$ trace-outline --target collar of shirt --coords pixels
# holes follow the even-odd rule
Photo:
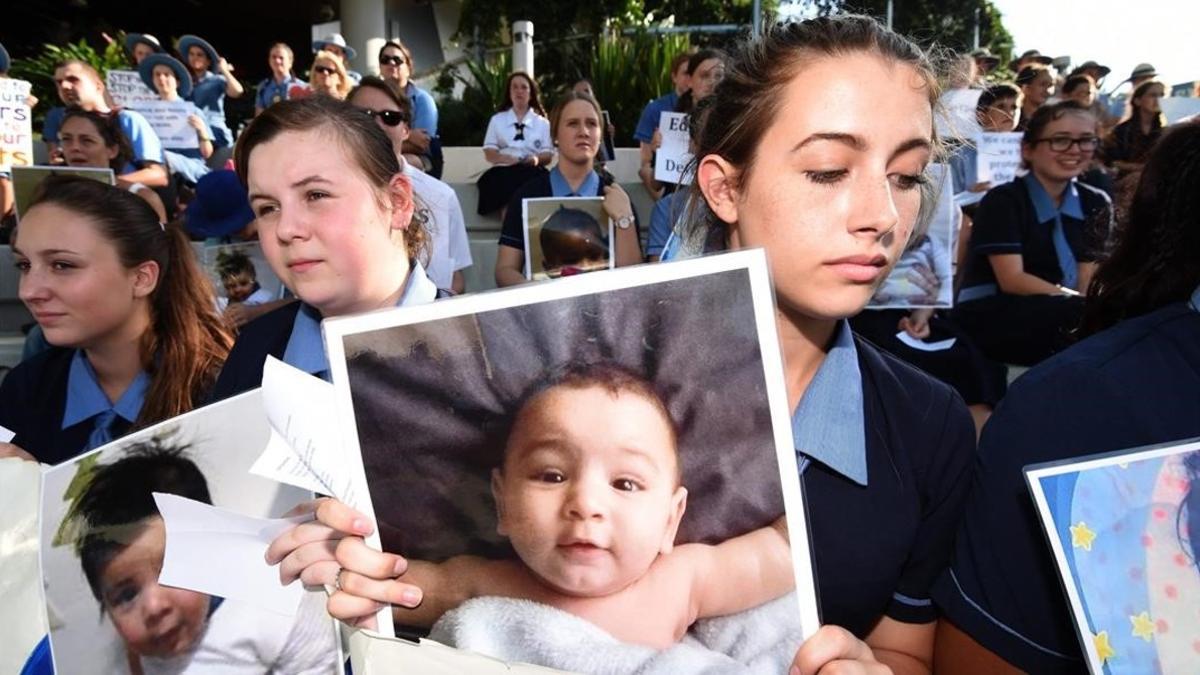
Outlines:
[[[1074,180],[1070,181],[1065,189],[1061,206],[1055,207],[1053,200],[1031,171],[1022,178],[1025,183],[1035,210],[1038,222],[1043,223],[1054,220],[1061,214],[1072,217],[1077,220],[1083,220],[1084,216],[1077,188]]]
[[[578,190],[572,190],[567,180],[561,173],[557,165],[549,172],[549,177],[552,195],[556,197],[581,196],[592,197],[599,193],[600,179],[596,171],[590,171]]]
[[[1198,286],[1191,296],[1190,301],[1191,308],[1195,311],[1200,312],[1200,286]]]
[[[864,487],[868,483],[863,392],[857,351],[848,322],[842,319],[836,328],[832,346],[803,395],[792,417],[793,438],[796,451],[821,463]]]
[[[330,368],[320,329],[321,315],[317,309],[303,302],[294,321],[292,331],[285,349],[283,361],[307,373],[328,379]],[[437,287],[427,274],[419,261],[413,261],[401,295],[396,305],[397,307],[427,304],[437,297]]]
[[[115,403],[111,403],[99,384],[95,373],[82,350],[76,350],[69,368],[65,409],[61,428],[65,429],[111,409],[119,416],[129,423],[135,422],[140,412],[149,383],[149,378],[144,371],[139,372],[126,390]]]

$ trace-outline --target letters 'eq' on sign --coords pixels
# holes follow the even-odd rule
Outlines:
[[[0,171],[7,172],[15,165],[26,166],[34,164],[32,130],[32,115],[28,102],[31,86],[29,82],[14,79],[0,78]]]

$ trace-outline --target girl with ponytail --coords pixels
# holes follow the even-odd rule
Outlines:
[[[47,463],[59,463],[131,431],[186,412],[207,396],[232,344],[231,334],[217,311],[212,288],[200,269],[181,230],[163,225],[147,203],[127,191],[83,178],[61,176],[46,179],[23,217],[13,241],[13,253],[21,277],[19,294],[54,348],[18,365],[0,385],[0,424],[16,432],[11,444],[0,444],[0,457],[15,455]]]

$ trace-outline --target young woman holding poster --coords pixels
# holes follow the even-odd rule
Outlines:
[[[187,412],[206,396],[233,341],[217,311],[212,287],[199,267],[185,235],[177,227],[165,227],[148,204],[128,191],[83,177],[47,177],[19,224],[12,249],[20,275],[20,296],[54,347],[18,365],[0,384],[0,424],[17,433],[11,444],[0,444],[0,456],[17,455],[51,464],[62,462],[138,428]]]
[[[855,340],[844,320],[861,310],[903,249],[917,220],[923,197],[923,170],[934,152],[933,109],[938,94],[935,75],[917,46],[864,17],[821,18],[776,29],[743,49],[716,90],[714,108],[699,137],[695,211],[688,236],[694,251],[762,246],[767,250],[773,272],[794,432],[809,510],[823,618],[829,623],[799,649],[792,672],[807,675],[828,668],[860,673],[928,673],[931,667],[935,627],[929,587],[946,563],[966,488],[975,437],[970,415],[951,389]],[[371,532],[369,520],[332,499],[313,503],[319,521],[298,526],[278,538],[267,552],[268,561],[281,563],[281,579],[338,586],[328,605],[332,615],[360,624],[370,623],[381,602],[415,607],[421,590],[395,579],[406,569],[403,558],[369,549],[356,537]],[[832,122],[827,111],[834,108],[848,112]],[[350,537],[334,548],[328,540]]]
[[[432,302],[439,292],[417,260],[426,243],[426,231],[413,220],[414,203],[410,179],[402,171],[391,141],[371,116],[348,103],[324,96],[278,102],[257,116],[239,139],[235,160],[238,177],[247,185],[264,255],[279,278],[301,301],[270,312],[244,326],[217,382],[213,399],[221,399],[260,386],[265,356],[272,355],[308,373],[328,378],[329,366],[319,328],[322,318],[396,306]]]

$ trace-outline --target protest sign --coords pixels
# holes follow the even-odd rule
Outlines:
[[[161,141],[164,148],[169,148],[174,150],[199,148],[199,137],[196,129],[189,125],[188,117],[196,112],[194,104],[183,100],[172,101],[154,100],[156,101],[139,103],[137,109],[148,121]]]
[[[10,171],[12,166],[27,166],[34,163],[32,132],[32,113],[27,101],[31,88],[30,83],[22,80],[0,78],[0,172]]]
[[[977,148],[977,181],[988,182],[995,186],[1009,182],[1014,179],[1021,163],[1021,141],[1024,135],[1020,132],[984,132],[978,137]]]
[[[160,101],[158,94],[145,85],[138,72],[131,70],[109,70],[106,75],[106,87],[114,105],[140,111],[143,105]]]
[[[115,185],[115,176],[111,169],[80,167],[50,166],[15,166],[12,171],[13,177],[13,190],[16,213],[19,219],[34,195],[39,184],[48,177],[52,175],[70,175],[93,179],[111,185]]]
[[[603,208],[603,199],[598,197],[526,198],[522,203],[525,244],[525,274],[527,279],[536,280],[566,276],[613,267],[612,245],[613,239],[613,225]]]
[[[662,137],[662,142],[655,155],[655,180],[666,183],[679,184],[690,184],[692,180],[690,175],[684,175],[684,171],[693,158],[689,150],[689,115],[682,113],[665,112],[661,114],[658,130]]]

